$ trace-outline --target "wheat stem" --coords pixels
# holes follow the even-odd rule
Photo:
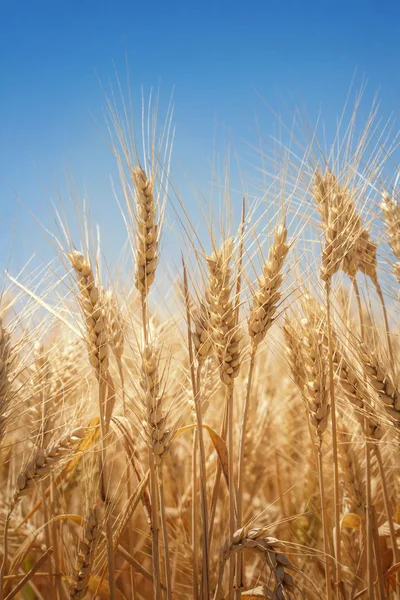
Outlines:
[[[323,540],[325,559],[325,572],[326,586],[327,600],[332,600],[331,570],[330,564],[331,562],[329,547],[329,536],[328,519],[325,494],[322,449],[322,442],[321,438],[318,442],[317,455],[317,460],[320,494],[323,529]]]
[[[187,323],[188,327],[188,348],[189,354],[191,379],[196,419],[197,433],[196,438],[198,442],[200,454],[200,493],[203,535],[202,536],[202,598],[208,600],[209,596],[209,551],[208,528],[208,508],[206,484],[207,479],[205,449],[202,423],[201,400],[201,373],[204,360],[211,350],[211,344],[208,333],[201,318],[197,324],[197,328],[199,335],[196,346],[197,364],[197,368],[195,373],[193,347],[191,331],[191,319],[189,301],[189,292],[186,265],[182,256],[184,288],[184,293]],[[197,483],[197,474],[193,470],[193,482]],[[196,565],[196,573],[197,571],[197,561],[193,556],[193,560]],[[193,493],[194,500],[197,501],[197,496]],[[195,585],[197,590],[197,578],[195,578]],[[196,462],[194,458],[194,466]]]
[[[243,486],[244,464],[244,458],[246,431],[247,421],[249,409],[252,382],[254,373],[255,359],[257,347],[252,346],[248,375],[245,398],[242,416],[241,432],[239,446],[238,479],[237,506],[237,529],[241,528],[243,524]],[[241,557],[238,557],[237,566],[236,583],[237,597],[241,598],[241,590],[244,586],[243,577],[243,566]]]
[[[372,512],[371,465],[371,448],[368,439],[368,434],[369,430],[367,417],[364,417],[365,452],[365,464],[366,486],[366,506],[365,510],[366,516],[366,526],[367,544],[366,548],[367,554],[367,562],[368,568],[367,572],[369,593],[374,595],[374,580],[373,557],[374,547],[373,543]],[[357,303],[360,323],[361,335],[362,340],[365,341],[365,329],[362,311],[361,298],[357,282],[356,277],[352,277],[352,282],[355,292]]]
[[[393,513],[391,509],[389,494],[388,492],[386,476],[381,453],[380,448],[378,444],[374,444],[374,450],[377,461],[381,480],[384,505],[389,527],[390,536],[395,563],[399,563],[399,550],[397,544],[397,540],[394,526]],[[399,597],[400,591],[399,579],[396,576],[396,597]]]
[[[227,386],[228,402],[228,417],[227,421],[228,439],[228,471],[229,493],[229,522],[230,536],[233,537],[235,530],[235,493],[234,470],[234,439],[233,416],[233,383]],[[229,585],[228,592],[229,598],[233,598],[233,587],[235,563],[233,555],[230,559],[229,570]]]
[[[163,479],[163,475],[162,471],[163,465],[161,464],[157,469],[159,488],[160,504],[161,530],[163,539],[164,549],[165,576],[166,590],[166,594],[167,600],[172,600],[171,571],[170,566],[169,543],[168,538],[167,523],[165,509],[164,483]]]
[[[194,600],[198,600],[199,595],[198,584],[198,551],[199,545],[198,541],[197,520],[198,507],[197,502],[197,428],[193,435],[192,458],[192,552],[193,574],[193,596]]]
[[[158,505],[157,483],[153,452],[149,448],[149,459],[150,481],[151,507],[151,523],[152,545],[153,577],[153,584],[154,600],[161,600],[161,582],[160,571],[159,544]]]
[[[0,600],[4,600],[4,578],[7,566],[8,558],[8,534],[9,526],[13,508],[13,504],[9,510],[6,516],[4,524],[3,541],[3,557],[0,569]]]
[[[331,314],[330,291],[330,279],[328,279],[325,286],[326,292],[327,320],[328,342],[329,383],[331,410],[332,449],[334,474],[334,512],[335,534],[335,550],[336,566],[335,570],[336,576],[336,596],[338,597],[339,591],[339,587],[341,583],[341,542],[340,519],[340,499],[339,476],[339,466],[337,444],[336,404],[335,401],[334,376],[333,349]]]
[[[214,523],[220,483],[222,471],[221,466],[219,461],[217,461],[217,468],[213,488],[210,511],[209,539],[209,545],[211,545]],[[229,398],[228,390],[229,389],[225,388],[225,393],[224,410],[223,417],[220,430],[220,437],[226,442],[227,430],[228,397]]]
[[[196,380],[196,391],[195,406],[198,435],[198,441],[200,453],[200,490],[201,500],[202,522],[202,589],[203,591],[202,598],[208,600],[209,596],[209,554],[208,531],[208,508],[206,482],[207,480],[206,463],[206,459],[203,432],[203,428],[201,408],[201,397],[200,393],[201,385],[201,377],[202,363],[200,362],[197,367]]]

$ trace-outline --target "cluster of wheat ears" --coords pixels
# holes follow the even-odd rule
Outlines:
[[[139,152],[127,113],[110,102],[108,124],[120,176],[119,201],[127,230],[126,258],[110,269],[87,218],[80,239],[69,227],[60,209],[58,234],[52,234],[57,259],[36,269],[23,269],[18,277],[7,273],[2,299],[0,329],[0,600],[22,599],[220,599],[225,598],[400,599],[400,470],[400,394],[399,379],[400,350],[397,322],[400,275],[400,206],[396,198],[393,128],[378,125],[375,108],[358,135],[354,117],[323,154],[313,133],[307,145],[293,142],[270,177],[263,157],[264,188],[259,195],[244,193],[236,225],[234,205],[224,180],[218,209],[220,218],[210,217],[204,228],[209,239],[200,239],[201,226],[189,214],[172,181],[170,166],[172,130],[170,109],[164,127],[156,130],[157,110],[143,123],[143,152]],[[167,211],[174,215],[184,252],[180,263],[162,254]],[[204,214],[215,214],[205,201],[199,203]]]

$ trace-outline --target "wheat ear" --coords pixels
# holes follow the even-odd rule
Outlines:
[[[231,281],[232,271],[230,264],[233,253],[233,240],[227,239],[219,250],[207,257],[207,261],[209,272],[209,281],[206,296],[208,303],[209,328],[215,352],[218,359],[221,381],[228,386],[233,384],[233,380],[239,375],[240,367],[240,334],[236,325],[235,305],[231,296],[233,285]]]
[[[89,261],[85,258],[83,254],[75,250],[68,255],[70,263],[76,273],[80,294],[79,298],[85,320],[88,337],[88,352],[90,362],[94,368],[96,374],[99,379],[104,375],[108,367],[108,350],[105,315],[99,290],[95,283],[93,271]]]
[[[369,350],[366,344],[361,343],[359,350],[359,357],[369,382],[377,394],[386,412],[398,429],[400,422],[400,395],[389,374],[385,370],[378,357],[374,352]],[[373,447],[377,460],[382,486],[383,497],[395,559],[398,561],[400,555],[397,545],[393,516],[390,503],[386,480],[386,476],[382,460],[380,449],[378,444],[374,442]],[[400,593],[400,578],[396,575],[396,586],[397,594]]]
[[[329,171],[322,175],[317,172],[314,177],[312,193],[323,223],[325,242],[322,253],[321,278],[325,281],[330,280],[335,273],[343,266],[344,256],[348,257],[348,265],[350,266],[353,261],[349,257],[354,248],[354,240],[350,233],[348,218],[348,208],[350,200],[348,188],[340,185],[333,173]]]
[[[388,373],[386,373],[376,354],[369,351],[366,345],[361,344],[360,353],[360,357],[369,381],[376,392],[386,412],[398,429],[400,425],[400,394]],[[399,558],[399,551],[397,545],[392,512],[387,488],[385,472],[380,450],[379,445],[375,444],[373,445],[378,464],[382,485],[384,503],[387,516],[392,544],[396,560]],[[396,577],[397,592],[399,592],[399,578]]]
[[[387,227],[388,241],[392,251],[398,262],[394,266],[394,272],[397,279],[400,283],[400,204],[388,194],[385,194],[382,199],[381,208],[385,221]]]
[[[360,518],[364,518],[365,514],[366,500],[366,491],[363,476],[363,472],[359,455],[354,448],[354,440],[347,426],[342,421],[340,424],[340,431],[338,431],[339,451],[339,463],[345,499],[350,511],[357,514]]]
[[[360,349],[359,356],[371,385],[376,392],[386,413],[398,428],[400,424],[400,394],[391,377],[386,371],[378,357],[373,351],[369,350],[366,344],[360,344]]]
[[[6,431],[7,419],[7,412],[10,404],[11,386],[11,376],[10,372],[11,366],[11,352],[10,335],[1,318],[0,319],[0,445]]]
[[[76,428],[46,448],[41,448],[37,450],[32,459],[18,475],[16,483],[16,489],[12,500],[9,505],[5,521],[3,537],[3,558],[0,570],[0,598],[3,598],[3,593],[4,577],[7,564],[8,552],[8,532],[10,520],[15,507],[22,497],[30,493],[31,490],[50,475],[51,471],[57,466],[66,455],[70,455],[75,450],[76,446],[86,434],[86,428]]]
[[[84,527],[82,529],[82,537],[80,543],[73,574],[70,584],[70,600],[82,600],[86,595],[88,590],[89,582],[92,572],[96,549],[100,538],[100,524],[101,512],[99,507],[95,506],[94,508],[89,510]]]
[[[17,478],[16,486],[17,488],[12,503],[13,506],[24,496],[28,494],[37,484],[47,478],[52,470],[57,466],[64,457],[69,455],[75,450],[76,446],[86,435],[88,429],[83,428],[77,428],[66,434],[58,440],[50,444],[45,448],[41,448],[37,450],[32,459],[19,474]]]
[[[150,287],[154,281],[158,258],[158,230],[156,222],[156,204],[154,196],[154,185],[152,181],[141,167],[139,166],[131,170],[131,175],[135,188],[135,194],[137,213],[137,222],[136,231],[137,235],[136,258],[135,283],[136,288],[143,294],[147,295]]]
[[[294,579],[287,569],[294,569],[293,565],[282,551],[283,545],[281,541],[275,538],[268,536],[266,528],[241,528],[235,532],[230,542],[226,543],[223,549],[219,572],[218,583],[215,591],[214,600],[218,600],[220,595],[223,573],[226,562],[234,552],[242,552],[247,549],[264,554],[268,565],[272,573],[275,580],[275,584],[270,597],[274,600],[293,597],[294,587]]]
[[[338,340],[335,340],[333,359],[335,366],[335,373],[338,384],[348,402],[352,405],[356,416],[367,437],[377,440],[381,439],[384,433],[382,425],[371,407],[366,405],[366,399],[368,396],[368,391],[353,361],[344,350],[339,348]]]

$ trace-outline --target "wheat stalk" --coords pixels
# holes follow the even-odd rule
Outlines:
[[[250,360],[246,392],[242,416],[242,420],[239,449],[237,508],[237,520],[236,524],[238,529],[242,527],[243,515],[243,485],[244,463],[244,452],[248,413],[256,353],[259,345],[272,325],[280,301],[282,297],[281,287],[283,280],[283,268],[290,246],[287,242],[287,230],[285,222],[275,229],[273,244],[270,248],[268,258],[264,263],[262,275],[258,281],[258,289],[254,294],[248,322],[248,331],[251,344]],[[237,581],[236,586],[239,591],[243,585],[241,578],[241,562],[237,569]],[[240,597],[240,590],[238,595]]]
[[[79,252],[75,250],[67,256],[76,274],[80,291],[79,300],[85,320],[87,335],[87,341],[89,360],[94,369],[99,383],[98,398],[101,438],[100,469],[100,494],[103,501],[109,504],[106,479],[106,433],[111,415],[107,405],[106,391],[108,387],[109,378],[108,369],[109,363],[107,333],[107,326],[103,299],[99,289],[95,282],[94,275],[90,262]],[[112,530],[111,515],[107,514],[105,522],[107,533],[108,567],[109,573],[110,599],[115,600],[115,585],[114,552],[112,544]]]
[[[303,328],[306,383],[303,389],[307,402],[310,414],[310,422],[314,426],[317,437],[317,460],[319,479],[323,526],[323,538],[325,558],[325,567],[326,587],[328,600],[332,599],[330,572],[328,524],[326,506],[322,452],[322,439],[328,425],[328,420],[331,408],[328,391],[328,382],[326,370],[326,362],[325,329],[318,317],[318,314],[312,313],[312,306],[310,306],[308,315],[302,324]]]
[[[220,378],[226,388],[226,407],[228,443],[229,514],[230,532],[232,536],[235,529],[235,491],[233,458],[234,445],[233,434],[233,393],[234,379],[239,376],[241,361],[240,347],[241,337],[237,324],[237,314],[236,305],[231,295],[234,285],[232,281],[232,269],[230,265],[233,255],[233,239],[226,239],[220,248],[207,257],[208,272],[208,286],[206,292],[206,299],[208,303],[209,327],[214,350],[218,361]],[[231,559],[229,575],[229,598],[232,598],[233,590],[234,563]],[[218,484],[216,479],[216,490]]]

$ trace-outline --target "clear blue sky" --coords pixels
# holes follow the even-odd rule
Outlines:
[[[332,119],[340,112],[356,68],[358,83],[366,77],[370,96],[379,88],[385,115],[397,110],[400,87],[399,53],[400,4],[394,1],[290,0],[205,1],[39,0],[0,0],[0,253],[7,252],[10,220],[22,231],[29,248],[14,244],[14,253],[22,260],[37,244],[27,240],[30,220],[25,209],[18,205],[15,193],[19,194],[25,204],[41,218],[49,208],[49,199],[54,196],[55,185],[48,176],[51,169],[58,184],[63,187],[63,167],[76,176],[79,188],[85,185],[101,225],[108,224],[107,242],[112,246],[118,241],[121,225],[108,180],[115,171],[112,156],[91,114],[101,123],[104,97],[96,75],[106,84],[113,77],[114,67],[123,75],[125,71],[125,52],[128,56],[132,90],[140,102],[140,84],[148,89],[159,84],[166,100],[174,85],[176,136],[175,158],[197,183],[207,184],[216,123],[230,127],[238,137],[255,138],[254,114],[260,116],[265,136],[272,133],[272,115],[256,93],[255,89],[277,110],[284,98],[289,110],[301,99],[313,118],[322,106],[325,115]]]

